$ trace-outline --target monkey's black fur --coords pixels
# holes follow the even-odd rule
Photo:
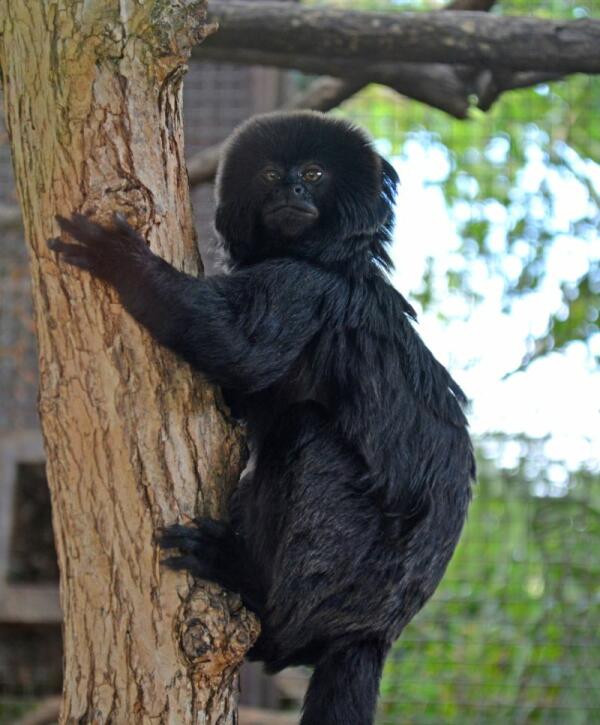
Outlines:
[[[368,725],[372,722],[382,667],[388,648],[437,587],[457,542],[467,510],[475,466],[462,408],[463,393],[422,342],[412,325],[413,309],[386,279],[397,175],[360,130],[346,122],[316,113],[260,116],[241,127],[229,142],[218,176],[216,225],[230,256],[231,274],[204,279],[189,278],[150,252],[144,240],[119,218],[109,231],[78,215],[59,224],[79,245],[52,240],[50,245],[66,262],[89,270],[116,288],[126,309],[158,339],[223,387],[233,409],[247,420],[252,460],[232,500],[230,524],[201,518],[194,526],[171,526],[163,535],[161,546],[181,550],[168,563],[237,592],[262,621],[262,634],[249,655],[274,671],[292,664],[315,665],[304,707],[302,725]]]

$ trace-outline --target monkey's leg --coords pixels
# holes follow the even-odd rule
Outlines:
[[[251,486],[238,491],[240,523],[236,525],[252,556],[260,568],[266,595],[263,619],[265,635],[272,643],[272,653],[263,652],[260,646],[252,655],[265,660],[274,669],[284,665],[284,661],[314,663],[313,650],[321,649],[325,640],[335,640],[362,626],[369,631],[372,618],[373,591],[381,590],[381,565],[385,566],[386,552],[380,553],[382,534],[381,514],[359,483],[366,473],[363,461],[330,421],[327,411],[315,402],[304,402],[288,407],[261,445]]]
[[[316,403],[306,402],[290,406],[273,427],[259,451],[251,488],[241,492],[241,534],[263,570],[266,594],[260,636],[248,658],[263,660],[271,672],[292,664],[316,665],[304,709],[303,725],[368,725],[372,723],[381,671],[389,643],[391,608],[399,606],[389,580],[397,568],[397,550],[391,554],[385,543],[381,513],[360,484],[365,475],[365,465],[352,446],[340,434],[325,409]]]

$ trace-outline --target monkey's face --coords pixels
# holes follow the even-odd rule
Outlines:
[[[327,192],[331,179],[331,173],[317,162],[308,161],[296,163],[285,168],[282,164],[269,163],[259,173],[254,183],[257,187],[261,187],[261,200],[258,204],[261,222],[270,237],[274,238],[293,239],[301,236],[317,224],[320,217],[320,205]]]
[[[342,119],[311,112],[298,112],[286,114],[268,114],[252,119],[234,133],[226,148],[218,173],[216,226],[234,262],[238,264],[250,263],[270,257],[287,255],[336,260],[352,255],[383,227],[389,226],[397,178],[392,168],[376,153],[365,133]]]

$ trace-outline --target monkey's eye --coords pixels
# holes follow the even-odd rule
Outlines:
[[[272,168],[266,168],[262,173],[263,178],[269,183],[273,183],[280,180],[281,176],[277,170]]]
[[[302,170],[301,175],[303,180],[310,183],[314,183],[318,181],[322,178],[323,174],[323,170],[318,166],[314,165],[315,166],[310,166]]]

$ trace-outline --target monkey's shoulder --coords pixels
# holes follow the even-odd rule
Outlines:
[[[437,417],[461,428],[467,425],[463,409],[466,403],[466,395],[444,366],[437,359],[422,339],[416,326],[416,313],[408,301],[384,278],[374,278],[358,294],[354,292],[355,310],[350,306],[345,328],[346,343],[342,354],[347,355],[348,349],[353,351],[356,376],[367,376],[372,381],[379,382],[382,388],[402,399],[401,391],[406,390]]]

